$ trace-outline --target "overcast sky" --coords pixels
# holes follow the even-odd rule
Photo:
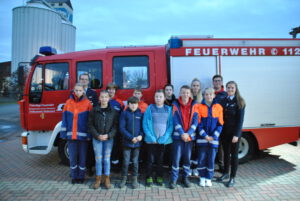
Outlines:
[[[81,50],[103,48],[107,46],[126,45],[161,45],[166,44],[171,35],[212,35],[216,38],[292,38],[289,34],[292,28],[300,26],[300,0],[108,0],[71,0],[74,10],[73,23],[76,27],[76,50]],[[14,7],[24,5],[25,0],[0,0],[0,62],[11,60],[12,10]]]

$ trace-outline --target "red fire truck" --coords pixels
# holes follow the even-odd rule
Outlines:
[[[34,154],[47,154],[52,150],[53,146],[57,146],[59,154],[63,162],[68,163],[68,153],[66,143],[59,138],[63,106],[70,94],[70,90],[78,80],[78,76],[85,71],[91,75],[90,87],[96,90],[98,94],[101,89],[105,89],[108,82],[114,82],[120,87],[116,95],[124,101],[133,94],[133,89],[137,87],[142,88],[145,101],[149,103],[153,103],[153,95],[155,90],[160,89],[167,83],[172,83],[175,87],[175,92],[177,96],[181,85],[190,83],[193,78],[197,78],[201,80],[202,89],[211,86],[213,74],[221,74],[224,78],[224,83],[230,80],[235,80],[239,85],[240,90],[246,101],[246,113],[239,154],[240,162],[248,161],[256,150],[261,150],[285,143],[294,143],[298,141],[300,133],[300,112],[299,108],[300,92],[300,39],[229,39],[202,37],[172,37],[166,45],[159,46],[129,47],[118,47],[74,52],[65,54],[53,55],[50,48],[50,56],[39,56],[34,59],[25,87],[23,98],[19,103],[22,127],[26,130],[22,133],[22,144],[24,151]]]

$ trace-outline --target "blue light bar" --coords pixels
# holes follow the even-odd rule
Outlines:
[[[50,46],[42,46],[41,48],[40,46],[39,53],[44,55],[47,56],[53,55],[57,54],[57,53],[56,49]]]
[[[169,39],[169,44],[170,48],[178,48],[182,47],[182,40],[178,38],[173,38]]]

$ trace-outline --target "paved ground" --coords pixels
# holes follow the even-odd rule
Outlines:
[[[194,183],[192,187],[188,189],[184,188],[179,185],[177,189],[171,190],[165,187],[161,187],[155,186],[151,188],[145,187],[142,179],[139,189],[132,190],[129,183],[125,189],[112,188],[111,190],[105,190],[101,189],[97,190],[90,189],[90,185],[94,182],[94,178],[87,178],[87,183],[73,185],[69,183],[68,167],[59,164],[59,159],[55,148],[49,155],[29,155],[21,150],[20,137],[14,135],[0,143],[0,200],[87,200],[172,200],[300,200],[300,148],[289,145],[282,145],[261,153],[255,160],[251,161],[246,164],[240,165],[237,178],[237,183],[235,187],[228,189],[221,183],[213,182],[213,187],[207,188],[198,187],[196,178],[193,181]],[[113,184],[118,182],[118,175],[113,175]]]
[[[19,107],[16,100],[14,100],[10,98],[5,98],[0,96],[0,140],[9,136],[20,130],[19,115]]]
[[[20,131],[17,129],[4,137],[0,138],[0,200],[39,200],[63,200],[67,201],[72,200],[106,200],[160,200],[164,201],[171,200],[177,201],[182,200],[248,200],[300,200],[300,146],[296,147],[289,145],[281,145],[260,153],[255,159],[245,164],[239,166],[237,178],[237,183],[234,188],[227,189],[223,183],[219,183],[213,182],[213,186],[209,188],[198,187],[196,178],[192,179],[193,185],[191,188],[187,189],[179,185],[177,189],[171,190],[166,187],[161,187],[155,186],[151,188],[145,187],[143,178],[140,181],[140,188],[132,190],[129,183],[125,189],[113,188],[109,190],[100,189],[96,191],[90,188],[95,179],[88,177],[85,184],[78,184],[74,185],[70,184],[69,172],[69,168],[59,164],[59,159],[56,148],[48,155],[33,155],[25,153],[21,147]],[[0,106],[0,123],[4,124],[9,123],[17,127],[15,115],[9,116],[3,120],[3,112],[8,111],[14,111],[17,106],[10,108],[4,105]],[[114,174],[112,179],[114,184],[119,183],[119,175]]]

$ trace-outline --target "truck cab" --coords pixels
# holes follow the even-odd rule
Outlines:
[[[143,100],[149,103],[153,103],[153,94],[156,89],[161,88],[167,83],[167,75],[166,46],[152,46],[150,47],[130,47],[108,48],[104,49],[83,51],[57,55],[51,54],[48,56],[40,56],[34,61],[26,83],[23,98],[19,103],[20,107],[21,122],[22,126],[26,131],[22,133],[23,143],[23,148],[26,152],[38,154],[48,154],[51,150],[53,146],[59,146],[59,150],[63,160],[67,160],[64,156],[66,151],[65,146],[65,142],[59,139],[60,125],[62,118],[62,113],[63,107],[80,75],[87,72],[90,76],[90,88],[94,89],[99,96],[100,90],[105,90],[108,83],[114,82],[118,85],[119,89],[116,96],[125,102],[132,95],[135,88],[141,88],[143,91]]]

